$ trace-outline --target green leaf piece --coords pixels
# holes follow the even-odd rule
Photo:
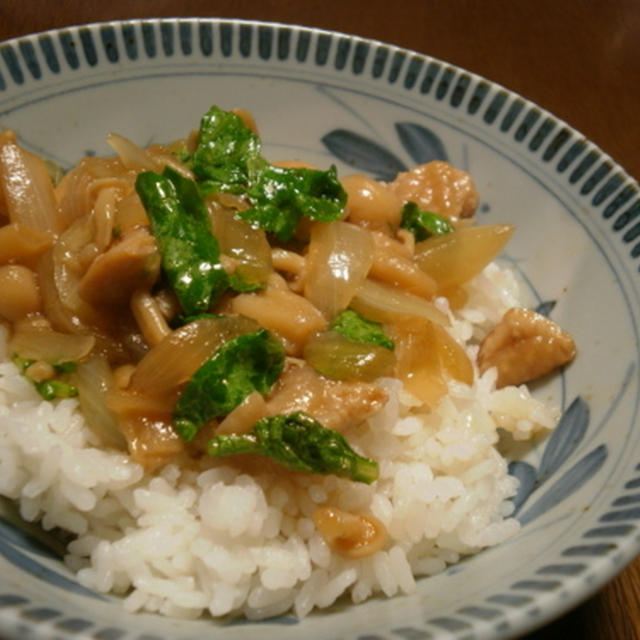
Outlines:
[[[261,147],[259,138],[234,113],[225,111],[213,105],[201,120],[198,147],[190,159],[190,165],[197,178],[200,192],[205,196],[215,192],[224,192],[247,196],[251,207],[238,213],[241,218],[272,233],[281,241],[286,242],[293,236],[301,219],[306,216],[314,220],[329,222],[341,217],[346,201],[346,193],[338,180],[335,166],[327,171],[300,168],[282,168],[271,165],[260,153]]]
[[[220,255],[218,242],[212,234],[207,212],[195,182],[167,166],[163,174],[144,172],[139,174],[136,181],[136,189],[148,213],[153,233],[161,253],[163,270],[181,305],[186,316],[206,312],[228,286],[228,277],[219,261]]]
[[[73,385],[57,380],[48,380],[46,381],[34,383],[36,389],[41,396],[46,400],[52,400],[58,398],[67,398],[76,397],[78,394],[78,389]]]
[[[253,171],[247,192],[252,208],[239,212],[240,217],[275,234],[280,241],[285,242],[291,239],[303,215],[315,221],[330,222],[340,218],[346,203],[346,194],[337,177],[337,171],[335,165],[326,171],[301,168],[288,169],[266,165]]]
[[[356,453],[342,434],[324,427],[313,418],[302,412],[288,413],[264,418],[256,423],[250,433],[221,435],[212,438],[207,445],[207,452],[212,458],[247,453],[252,453],[268,457],[288,469],[294,471],[321,474],[333,474],[369,484],[376,480],[379,472],[377,463]]]
[[[244,334],[226,342],[199,368],[181,393],[174,411],[174,427],[185,441],[190,441],[207,421],[218,416],[227,414],[239,405],[250,393],[257,391],[262,394],[267,394],[283,370],[285,353],[281,342],[266,330],[262,329],[254,333]]]
[[[55,371],[60,374],[65,374],[75,372],[78,366],[78,362],[67,361],[52,365]]]
[[[201,119],[198,146],[191,159],[191,167],[198,178],[208,183],[209,187],[222,191],[234,191],[238,185],[246,185],[248,181],[248,163],[260,156],[260,140],[250,129],[245,126],[241,118],[232,112],[225,111],[213,105]]]
[[[454,229],[453,225],[443,216],[420,209],[415,202],[410,201],[405,204],[402,211],[401,227],[411,231],[414,235],[417,241],[423,241],[429,237],[443,235],[452,232]]]
[[[330,326],[330,330],[341,334],[348,338],[356,341],[380,346],[393,351],[395,347],[394,341],[385,333],[381,323],[367,319],[353,309],[348,309],[343,311],[335,317]]]

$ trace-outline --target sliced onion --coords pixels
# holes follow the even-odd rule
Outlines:
[[[63,227],[63,222],[59,213],[50,176],[45,163],[41,158],[24,150],[17,144],[14,132],[5,131],[0,134],[0,185],[5,197],[10,220],[40,232],[59,233]]]
[[[127,138],[117,133],[109,133],[106,139],[107,143],[115,150],[126,169],[156,171],[159,169],[158,165],[145,150],[140,147]]]
[[[63,219],[65,228],[76,219],[87,215],[91,212],[97,193],[107,188],[115,188],[119,194],[126,194],[132,192],[136,173],[126,169],[118,158],[105,158],[87,157],[65,175],[56,188],[55,192],[60,206],[60,212]]]
[[[256,423],[267,414],[266,403],[262,394],[257,391],[253,391],[234,409],[226,416],[218,426],[216,430],[216,435],[234,433],[236,434],[249,432]]]
[[[113,229],[115,216],[118,191],[115,187],[108,187],[100,190],[96,199],[93,213],[95,228],[95,243],[100,251],[104,251],[111,242],[113,235]]]
[[[377,345],[369,344],[352,340],[336,332],[328,331],[311,338],[306,344],[304,350],[304,359],[318,372],[329,378],[340,380],[357,380],[372,381],[381,377],[391,375],[395,362],[393,351]]]
[[[403,381],[407,391],[430,406],[435,407],[448,390],[447,381],[451,378],[468,385],[473,383],[473,367],[465,351],[449,334],[444,328],[434,323],[414,317],[407,317],[398,320],[393,328],[396,345],[397,364],[395,376]]]
[[[41,232],[17,223],[13,223],[0,227],[0,265],[11,263],[20,263],[29,266],[33,264],[36,258],[50,247],[53,239],[51,234]]]
[[[450,325],[449,320],[447,316],[436,308],[432,303],[422,298],[392,286],[367,279],[361,284],[349,306],[369,319],[384,323],[391,322],[402,316],[413,316],[422,317],[441,325]]]
[[[54,279],[53,256],[53,249],[49,249],[41,257],[38,261],[37,268],[38,281],[42,300],[43,311],[45,315],[55,329],[66,332],[75,333],[84,331],[88,331],[87,327],[81,322],[79,318],[68,309],[62,302]]]
[[[373,243],[370,233],[366,230],[345,222],[338,221],[331,223],[317,223],[312,226],[307,265],[307,272],[304,291],[305,297],[326,315],[331,318],[339,311],[348,307],[354,295],[365,279],[373,261]]]
[[[221,252],[237,261],[236,273],[249,283],[266,284],[268,277],[273,271],[271,259],[271,249],[263,229],[255,228],[246,222],[235,217],[231,211],[219,208],[211,212],[212,232],[219,243]]]
[[[95,339],[92,335],[85,335],[60,333],[33,321],[27,320],[15,325],[13,334],[9,343],[10,352],[26,359],[43,360],[51,364],[57,364],[65,362],[78,362],[87,356],[94,347]]]
[[[149,226],[150,222],[145,208],[136,192],[133,192],[119,200],[116,206],[116,211],[114,225],[123,234],[135,226]]]
[[[101,319],[98,313],[79,296],[79,289],[82,275],[88,265],[84,264],[86,255],[90,255],[89,250],[94,249],[93,256],[97,255],[98,251],[96,246],[92,243],[94,232],[94,225],[91,217],[83,217],[78,219],[67,229],[60,236],[53,246],[51,255],[54,281],[56,290],[63,307],[71,314],[78,317],[85,324],[100,326]]]
[[[114,385],[112,372],[106,360],[100,357],[94,357],[78,365],[72,376],[72,380],[78,390],[79,403],[88,426],[104,443],[122,450],[126,449],[126,441],[119,427],[118,419],[115,413],[108,408],[105,401],[107,393],[111,391]]]
[[[138,364],[132,376],[129,389],[151,397],[174,396],[181,386],[188,381],[197,370],[215,351],[220,345],[237,336],[255,331],[260,327],[252,320],[239,316],[224,316],[217,318],[203,318],[192,322],[174,331],[146,354]]]
[[[92,241],[93,235],[93,227],[91,219],[86,216],[75,221],[60,237],[54,245],[52,254],[53,262],[53,274],[58,293],[63,304],[72,311],[77,312],[82,305],[82,301],[78,294],[78,284],[80,280],[79,274],[81,270],[78,260],[78,253]]]
[[[107,394],[106,401],[107,406],[119,416],[119,426],[126,441],[129,452],[133,461],[144,466],[146,470],[151,471],[167,463],[177,455],[184,451],[185,443],[173,427],[171,414],[174,406],[165,398],[150,398],[130,391],[116,390]]]
[[[151,397],[132,391],[124,389],[112,389],[106,394],[105,401],[107,407],[114,412],[124,420],[145,416],[160,417],[166,416],[170,418],[175,403],[173,398],[164,397]]]
[[[462,227],[450,233],[439,236],[435,236],[416,244],[414,258],[420,268],[437,281],[440,291],[463,284],[479,273],[493,260],[497,257],[513,233],[515,227],[509,223],[483,226]]]

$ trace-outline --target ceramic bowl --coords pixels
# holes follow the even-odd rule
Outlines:
[[[351,36],[289,26],[238,21],[185,19],[97,24],[25,37],[0,45],[0,126],[16,130],[25,146],[69,168],[84,154],[109,154],[104,134],[116,131],[143,145],[176,139],[195,126],[210,104],[250,109],[259,124],[267,158],[300,158],[324,167],[335,162],[340,171],[361,171],[383,180],[410,166],[440,158],[472,173],[482,199],[478,215],[480,223],[513,222],[518,228],[505,256],[521,279],[528,302],[572,332],[580,351],[577,361],[562,375],[535,387],[535,394],[558,404],[564,414],[552,436],[510,466],[522,482],[515,503],[523,531],[509,542],[468,559],[439,576],[419,580],[415,594],[387,600],[376,598],[356,607],[345,601],[301,621],[289,616],[261,622],[167,620],[158,616],[125,614],[118,599],[95,594],[81,587],[52,550],[42,544],[39,530],[16,522],[11,506],[3,503],[0,519],[0,637],[4,639],[184,640],[201,637],[258,639],[324,638],[405,640],[506,638],[522,634],[565,612],[604,585],[640,552],[640,449],[639,400],[640,232],[638,187],[615,162],[569,126],[526,99],[469,72],[413,52]]]

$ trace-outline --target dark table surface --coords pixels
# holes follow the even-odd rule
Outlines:
[[[640,4],[637,0],[400,0],[187,0],[113,0],[94,2],[83,0],[0,0],[0,41],[47,29],[90,22],[130,18],[196,16],[231,17],[292,23],[351,33],[399,45],[453,63],[501,84],[547,109],[581,132],[624,167],[636,180],[640,179]],[[640,640],[640,558],[588,601],[549,625],[527,636],[526,640],[577,638],[584,640]]]

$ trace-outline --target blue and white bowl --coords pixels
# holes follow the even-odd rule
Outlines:
[[[459,68],[407,50],[346,35],[281,25],[225,20],[189,19],[98,24],[29,36],[0,45],[0,126],[16,130],[25,146],[69,168],[87,153],[108,154],[104,133],[115,130],[142,145],[181,137],[210,105],[249,108],[261,126],[267,158],[299,157],[322,166],[335,162],[342,171],[357,169],[383,180],[412,165],[442,158],[472,173],[482,198],[480,222],[514,222],[518,228],[506,255],[525,284],[532,303],[574,334],[580,356],[564,375],[535,389],[535,393],[560,405],[564,413],[558,429],[523,460],[512,463],[512,472],[522,480],[515,502],[523,532],[510,542],[472,557],[443,574],[419,581],[416,594],[354,606],[344,603],[300,621],[289,616],[261,622],[180,621],[125,613],[119,601],[83,589],[42,539],[38,529],[19,523],[10,504],[0,505],[0,638],[7,639],[49,638],[111,640],[269,638],[422,639],[493,639],[517,636],[560,615],[600,588],[640,552],[640,444],[639,405],[640,231],[638,186],[615,162],[569,126],[516,94]]]

